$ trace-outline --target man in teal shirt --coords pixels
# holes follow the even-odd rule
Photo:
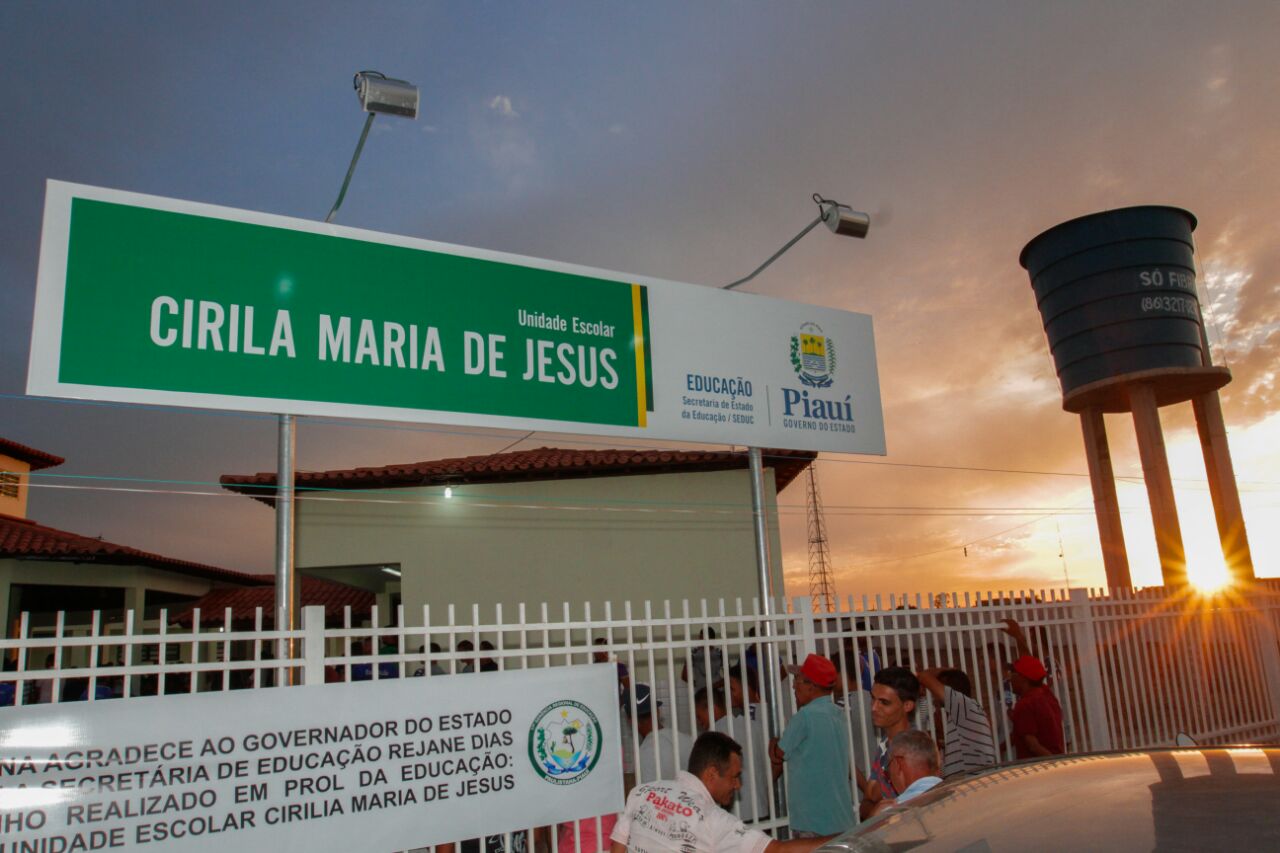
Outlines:
[[[801,666],[788,665],[787,669],[794,677],[794,693],[799,710],[789,723],[781,738],[771,741],[770,754],[775,778],[781,774],[784,761],[791,767],[788,777],[790,827],[797,837],[824,836],[843,832],[854,825],[850,776],[849,740],[845,714],[833,703],[832,694],[837,678],[837,671],[830,659],[811,653]]]

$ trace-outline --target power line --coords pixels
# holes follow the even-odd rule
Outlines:
[[[31,479],[30,485],[35,488],[50,488],[102,490],[106,487],[66,485],[42,482],[38,480],[84,480],[138,484],[132,487],[117,487],[116,491],[163,494],[202,494],[237,497],[255,497],[245,492],[256,490],[267,496],[275,490],[275,485],[237,484],[237,490],[224,489],[220,482],[156,478],[136,478],[111,475],[91,475],[32,472],[27,474]],[[846,512],[898,511],[908,513],[943,513],[956,512],[973,515],[1086,511],[1076,506],[1033,507],[1023,506],[869,505],[827,505],[825,509]],[[642,505],[739,509],[742,505],[735,502],[686,501],[682,502],[567,497],[580,502],[613,505]],[[362,495],[392,493],[405,489],[427,486],[375,487],[352,489],[329,487],[296,486],[299,495]],[[214,491],[203,492],[142,487],[147,485],[165,486],[207,487]],[[806,511],[806,505],[779,503],[776,509],[797,513]],[[419,500],[401,498],[391,502],[404,503],[433,502],[434,498]],[[475,497],[466,494],[464,485],[461,492],[455,490],[453,499],[466,499]],[[334,501],[362,502],[362,497],[343,498],[335,497]],[[482,499],[500,503],[505,498],[485,495]],[[529,497],[517,497],[510,500],[528,503]]]
[[[824,457],[815,459],[815,463],[849,464],[929,470],[1084,478],[1089,476],[1087,472],[1053,471],[977,466],[867,460],[833,452],[825,452]],[[0,394],[0,399],[8,399],[70,405],[79,405],[126,410],[142,410],[190,415],[206,415],[275,422],[277,415],[210,409],[192,409],[154,404],[123,403],[39,397],[28,395]],[[490,428],[454,428],[424,424],[399,423],[371,420],[347,420],[318,416],[307,416],[299,422],[311,426],[341,427],[477,438],[493,437]],[[656,443],[572,435],[570,443],[611,448],[649,449]],[[539,431],[529,431],[490,455],[500,454],[535,435]],[[1280,481],[1237,481],[1240,486],[1280,486]],[[1142,476],[1122,475],[1114,479],[1126,482],[1142,482]],[[764,458],[794,461],[794,457],[766,453]],[[1202,483],[1207,481],[1197,478],[1173,478],[1175,482]],[[690,447],[690,442],[669,441],[663,443]]]
[[[298,500],[324,501],[328,503],[427,505],[462,503],[492,507],[513,506],[558,507],[571,500],[580,509],[632,507],[638,510],[718,514],[751,514],[751,508],[744,504],[728,502],[684,502],[589,498],[571,495],[542,499],[531,496],[468,495],[463,487],[454,489],[452,497],[373,497],[398,493],[400,488],[359,489],[355,490],[298,487]],[[45,475],[71,479],[84,479],[140,484],[131,486],[118,486],[39,482],[29,483],[32,488],[156,495],[182,495],[241,499],[255,497],[243,492],[212,488],[218,484],[194,481],[171,481],[73,475]],[[1071,507],[995,507],[848,505],[827,508],[842,515],[857,516],[983,517],[1039,513],[1088,514],[1093,510]],[[778,511],[798,516],[807,511],[805,506],[793,504],[778,504]],[[211,488],[157,488],[162,485]],[[275,489],[271,486],[263,486],[263,497]]]
[[[916,559],[972,546],[1040,522],[1045,519],[1053,517],[1056,513],[1049,513],[1015,526],[992,534],[988,536],[966,542],[959,545],[955,545],[901,557],[888,558],[860,563],[847,567],[853,569],[889,563],[900,563]]]
[[[311,502],[419,506],[463,504],[475,507],[497,508],[556,509],[582,511],[631,511],[651,513],[667,512],[688,515],[750,515],[752,510],[744,504],[731,503],[652,501],[590,498],[569,495],[543,499],[531,496],[470,495],[455,489],[452,497],[413,497],[391,496],[400,489],[369,489],[351,490],[320,488],[299,489],[298,500]],[[978,518],[1068,515],[1091,516],[1094,510],[1083,506],[1046,507],[998,507],[850,505],[828,508],[845,517],[973,517]],[[164,481],[124,480],[152,485],[116,486],[63,483],[31,483],[33,488],[149,495],[192,496],[239,499],[253,496],[221,489],[201,490],[197,488],[155,488]],[[799,516],[807,507],[781,503],[778,507],[780,514]],[[173,481],[167,484],[177,486],[210,486],[206,483]],[[1122,507],[1121,513],[1142,512],[1141,507]],[[77,475],[60,475],[71,479]],[[111,480],[116,478],[88,478]]]
[[[1089,477],[1088,472],[1046,471],[1027,469],[1019,469],[901,462],[877,461],[849,458],[844,455],[834,458],[819,458],[814,462],[822,463],[845,464],[970,472],[1085,478]],[[1280,487],[1280,481],[1236,481],[1241,486],[1257,486]],[[1113,479],[1130,484],[1141,484],[1145,482],[1143,477],[1136,475],[1118,475]],[[1200,478],[1183,478],[1173,477],[1173,481],[1190,485],[1207,484],[1207,480]],[[772,457],[766,454],[764,458],[788,458],[786,457]]]

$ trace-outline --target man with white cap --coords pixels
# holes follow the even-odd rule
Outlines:
[[[825,836],[842,832],[854,826],[850,777],[850,760],[845,715],[833,702],[832,695],[837,679],[837,669],[829,659],[811,653],[800,666],[788,665],[786,670],[794,676],[793,688],[798,709],[780,739],[771,740],[770,753],[775,777],[781,774],[784,761],[790,768],[788,779],[790,826],[797,837]]]

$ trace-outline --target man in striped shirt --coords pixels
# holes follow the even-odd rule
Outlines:
[[[972,696],[972,686],[969,677],[962,670],[951,668],[934,668],[918,672],[917,676],[922,687],[930,693],[935,706],[935,726],[944,732],[942,774],[944,778],[959,773],[991,766],[997,762],[990,722],[983,708]]]

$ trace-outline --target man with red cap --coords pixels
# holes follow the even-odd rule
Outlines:
[[[1012,738],[1017,759],[1065,754],[1062,711],[1058,700],[1044,682],[1048,674],[1046,668],[1038,658],[1024,653],[1008,666],[1008,681],[1017,701],[1009,713],[1012,724]]]
[[[770,741],[770,754],[775,778],[781,774],[784,761],[790,768],[788,778],[790,826],[797,837],[825,836],[843,832],[854,825],[850,779],[850,757],[844,712],[833,703],[832,695],[837,679],[836,666],[825,657],[810,653],[801,666],[788,665],[787,670],[793,675],[795,699],[799,709],[788,725],[781,738]]]

